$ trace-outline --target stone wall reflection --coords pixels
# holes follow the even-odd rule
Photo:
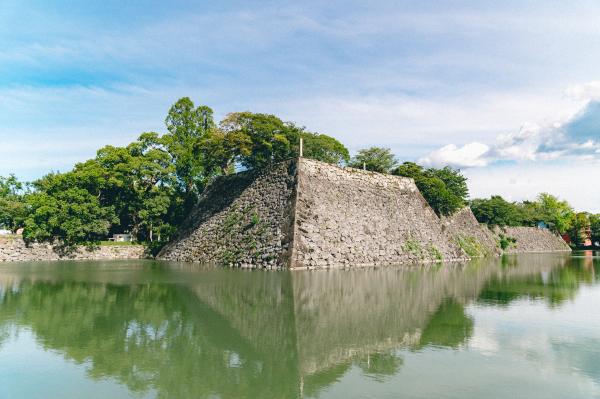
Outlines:
[[[467,343],[473,331],[473,321],[465,312],[464,305],[476,299],[484,304],[503,304],[520,297],[545,298],[554,306],[573,295],[580,284],[594,278],[593,268],[585,267],[585,259],[568,261],[567,257],[537,255],[479,261],[463,264],[421,267],[269,273],[161,264],[137,270],[124,266],[122,272],[112,264],[104,268],[75,267],[4,269],[0,272],[0,345],[10,329],[26,328],[34,332],[40,347],[62,353],[68,358],[85,365],[90,378],[116,380],[134,392],[158,391],[160,397],[178,398],[219,396],[223,398],[258,397],[290,397],[315,394],[338,379],[354,366],[373,379],[381,380],[400,371],[403,363],[396,349],[422,350],[427,347],[459,348]]]

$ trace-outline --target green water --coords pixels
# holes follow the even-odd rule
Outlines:
[[[233,270],[148,261],[108,262],[75,262],[0,264],[0,398],[298,398],[600,398],[600,258],[588,252],[570,255],[531,255],[438,266],[314,272],[270,272]]]

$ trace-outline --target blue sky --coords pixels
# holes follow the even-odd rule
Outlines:
[[[213,108],[218,118],[231,111],[269,112],[340,139],[353,151],[372,144],[391,147],[401,160],[416,160],[427,165],[451,164],[462,168],[469,177],[473,197],[498,193],[514,200],[530,198],[540,191],[554,192],[580,208],[600,211],[600,185],[589,183],[600,180],[600,3],[593,1],[470,1],[423,2],[413,1],[218,1],[50,1],[1,0],[0,5],[0,174],[14,173],[25,179],[34,179],[51,170],[68,170],[75,163],[93,156],[97,148],[105,144],[124,145],[144,131],[164,131],[163,120],[168,107],[182,95]]]

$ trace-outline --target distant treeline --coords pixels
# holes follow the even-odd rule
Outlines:
[[[567,201],[562,201],[548,193],[541,193],[535,201],[509,202],[499,196],[493,196],[488,199],[475,199],[470,202],[471,208],[478,221],[489,225],[508,226],[536,226],[550,229],[561,234],[568,234],[573,244],[577,246],[583,245],[588,238],[593,242],[600,242],[600,214],[594,214],[586,212],[576,212]]]
[[[467,180],[458,170],[447,167],[442,169],[424,168],[410,161],[400,164],[388,148],[373,147],[361,150],[351,159],[348,149],[335,138],[308,130],[269,114],[238,112],[231,113],[218,123],[214,121],[212,108],[196,105],[186,96],[177,101],[169,110],[165,120],[166,130],[164,134],[149,132],[141,134],[137,140],[124,147],[106,146],[98,150],[96,157],[75,165],[73,170],[63,173],[53,172],[31,183],[20,182],[14,176],[0,177],[0,227],[14,232],[22,228],[25,241],[50,242],[59,241],[66,245],[93,244],[115,233],[130,232],[136,241],[152,243],[155,248],[163,245],[195,204],[205,188],[215,177],[246,169],[261,168],[299,155],[300,138],[304,141],[303,156],[329,163],[413,178],[425,198],[439,215],[449,215],[468,204]],[[479,220],[486,223],[503,225],[528,224],[544,220],[561,232],[566,226],[541,211],[527,216],[521,211],[526,205],[510,204],[498,197],[487,200],[473,200],[472,206]]]

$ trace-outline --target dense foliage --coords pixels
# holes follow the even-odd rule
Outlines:
[[[0,176],[0,228],[8,229],[14,232],[22,225],[27,213],[25,208],[24,197],[27,187],[26,185],[18,181],[14,175],[10,175],[9,177],[4,177]]]
[[[488,199],[475,199],[471,201],[470,205],[473,212],[478,221],[489,225],[506,226],[517,226],[523,224],[524,220],[523,219],[522,209],[520,205],[515,203],[509,202],[500,196],[496,195],[491,197]]]
[[[575,245],[581,245],[588,239],[591,231],[591,238],[594,242],[600,240],[600,215],[595,215],[583,212],[576,213],[567,201],[561,200],[554,196],[546,193],[541,193],[535,201],[509,202],[499,196],[493,196],[488,199],[475,199],[471,201],[470,205],[478,221],[489,225],[508,226],[536,226],[541,225],[561,234],[568,234]]]
[[[358,168],[381,173],[388,173],[396,166],[397,162],[396,158],[389,148],[371,147],[370,148],[362,149],[352,158],[349,164],[350,167]]]
[[[429,204],[438,215],[451,215],[466,205],[468,196],[468,188],[466,182],[466,178],[457,170],[447,167],[440,169],[431,168],[426,169],[421,166],[411,162],[405,162],[391,172],[395,175],[413,178],[420,191]]]
[[[591,238],[593,242],[600,242],[600,214],[595,214],[597,215],[589,215],[590,228]]]

